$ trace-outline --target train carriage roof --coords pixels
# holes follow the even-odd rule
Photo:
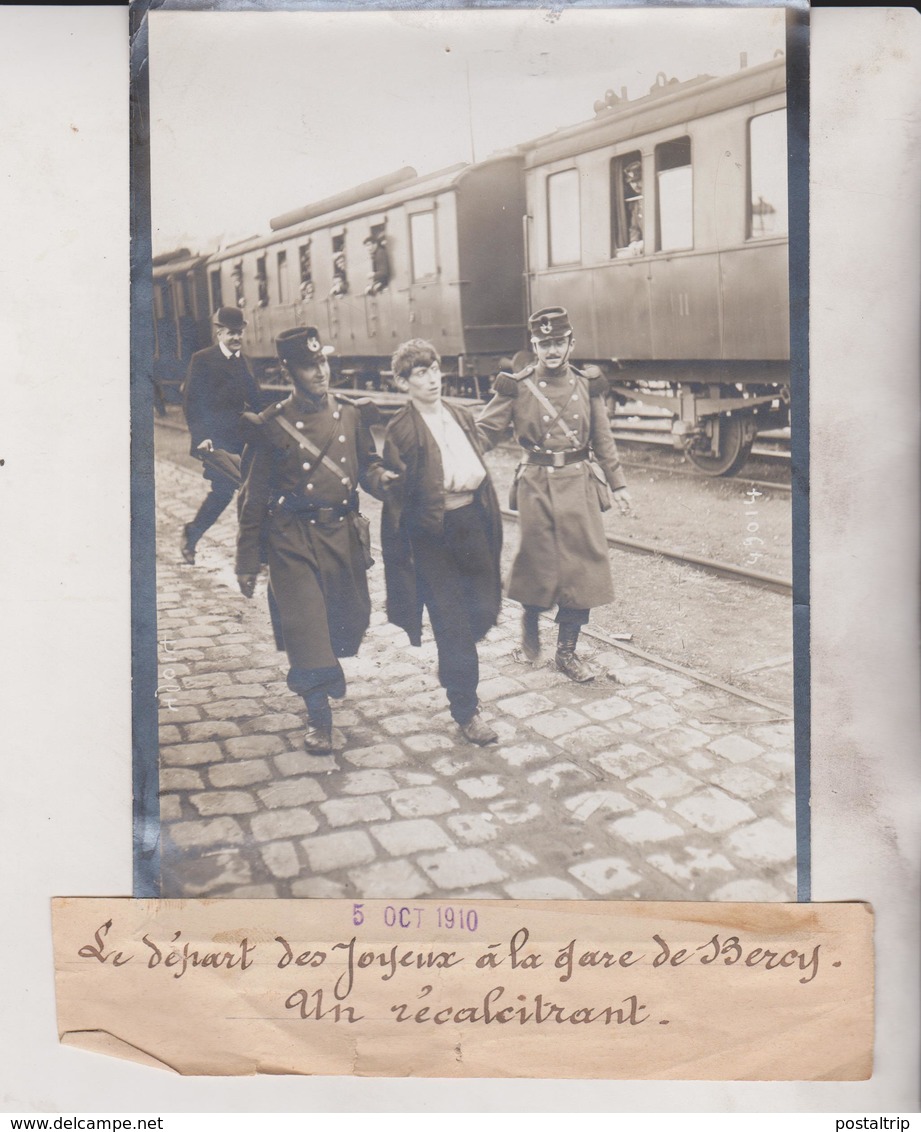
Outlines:
[[[315,231],[342,226],[364,217],[375,216],[391,208],[422,197],[435,196],[444,192],[458,189],[466,178],[499,161],[521,160],[517,151],[507,151],[475,164],[461,163],[409,180],[383,195],[373,196],[287,227],[225,247],[209,258],[214,263],[237,259],[250,252],[309,235]]]
[[[630,101],[616,99],[613,105],[600,110],[593,119],[568,127],[564,127],[520,145],[528,168],[620,141],[625,141],[672,126],[692,121],[784,91],[786,87],[786,59],[779,57],[766,63],[741,69],[729,75],[719,77],[701,76],[682,82],[658,82],[647,95]]]

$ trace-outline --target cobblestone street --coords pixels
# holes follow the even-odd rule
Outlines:
[[[158,457],[157,481],[162,883],[163,897],[478,898],[791,900],[796,894],[792,722],[704,683],[585,636],[581,649],[600,673],[594,683],[575,686],[552,668],[553,625],[546,624],[546,660],[534,668],[517,658],[519,608],[506,602],[500,623],[480,647],[483,714],[499,734],[500,744],[480,749],[465,742],[452,722],[438,678],[431,634],[419,650],[385,620],[382,562],[371,569],[372,623],[359,657],[344,660],[348,697],[333,704],[337,752],[321,759],[303,751],[304,708],[285,685],[286,662],[272,640],[263,578],[251,602],[238,593],[233,568],[235,513],[232,506],[202,541],[194,568],[181,562],[178,533],[203,498],[205,484],[195,471]]]

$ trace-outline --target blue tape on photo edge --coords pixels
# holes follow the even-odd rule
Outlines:
[[[130,393],[131,435],[130,458],[131,534],[132,748],[133,824],[133,895],[137,898],[160,896],[160,854],[159,763],[157,693],[156,600],[153,391],[152,288],[149,107],[147,1],[132,6],[130,13],[130,220],[131,242],[130,283]]]
[[[789,11],[787,21],[787,52],[788,106],[789,262],[792,420],[791,439],[793,573],[794,733],[797,875],[797,900],[806,903],[811,897],[810,747],[810,705],[809,444],[808,348],[809,338],[809,35],[808,12]]]

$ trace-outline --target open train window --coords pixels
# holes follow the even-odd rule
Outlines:
[[[437,275],[437,264],[435,234],[435,219],[433,210],[411,214],[410,219],[411,252],[412,260],[412,276],[414,282],[433,280]]]
[[[277,254],[277,276],[278,298],[279,303],[287,303],[288,299],[287,258],[287,254],[285,250],[280,250]]]
[[[644,205],[642,160],[640,151],[632,151],[611,161],[612,256],[619,258],[641,255],[644,251]]]
[[[369,234],[363,242],[368,251],[370,269],[365,290],[366,295],[377,295],[389,286],[391,270],[386,235],[386,222],[370,224]]]
[[[550,175],[547,180],[547,193],[549,248],[549,261],[551,265],[578,263],[581,259],[581,226],[579,173],[575,168]]]
[[[658,145],[655,149],[655,163],[657,194],[657,247],[659,251],[672,251],[693,248],[693,184],[691,158],[691,139],[685,136]]]
[[[788,227],[786,111],[782,109],[752,118],[749,123],[749,237],[755,239],[786,235]]]
[[[172,279],[175,310],[175,314],[177,318],[185,317],[191,313],[190,308],[190,301],[189,282],[187,276],[177,276]]]
[[[265,255],[257,258],[256,265],[257,303],[258,307],[264,307],[268,305],[269,298],[268,289],[267,264],[267,256]]]
[[[154,316],[157,321],[162,320],[165,316],[164,287],[163,283],[155,283],[153,289],[153,296]]]
[[[222,285],[220,268],[212,270],[209,274],[209,285],[211,308],[212,311],[216,311],[223,305],[222,292]]]
[[[345,232],[332,236],[333,266],[333,281],[329,294],[330,298],[347,295],[349,290],[345,249]]]
[[[312,270],[311,242],[308,238],[307,243],[300,245],[298,250],[299,258],[299,276],[300,280],[299,291],[301,300],[308,300],[313,297],[314,289]]]
[[[235,299],[236,306],[241,308],[245,307],[246,302],[244,288],[242,260],[238,260],[234,265],[232,271],[232,276],[234,285]]]

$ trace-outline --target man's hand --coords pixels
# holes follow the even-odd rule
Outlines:
[[[632,500],[627,489],[623,488],[617,490],[613,493],[613,497],[619,508],[622,515],[636,517],[636,513],[633,507]]]
[[[238,574],[237,577],[239,587],[242,594],[247,598],[252,598],[253,596],[258,576],[254,574]]]
[[[212,453],[214,450],[213,444],[211,439],[206,439],[198,444],[196,451],[203,453]]]
[[[387,487],[392,483],[400,479],[400,474],[397,472],[389,470],[385,470],[381,473],[380,480],[381,487]]]

